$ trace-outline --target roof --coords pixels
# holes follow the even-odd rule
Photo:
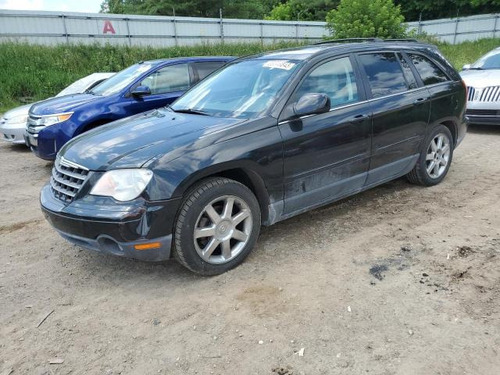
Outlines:
[[[194,56],[190,57],[181,57],[161,59],[142,61],[138,63],[145,63],[155,65],[166,63],[182,63],[186,62],[209,61],[230,61],[236,58],[232,56]]]
[[[253,58],[262,59],[276,59],[299,60],[307,60],[321,54],[336,51],[341,53],[358,51],[362,49],[368,50],[386,48],[418,47],[423,48],[434,48],[429,44],[421,43],[414,39],[392,39],[384,40],[376,38],[353,39],[344,39],[327,41],[307,46],[268,52],[252,56]]]

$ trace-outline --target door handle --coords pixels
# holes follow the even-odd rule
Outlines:
[[[420,105],[426,102],[430,98],[426,97],[422,97],[424,98],[419,98],[414,101],[413,104],[416,105]]]
[[[363,121],[364,120],[368,118],[368,116],[364,114],[359,114],[353,117],[353,118],[349,120],[349,122],[355,124],[353,123],[358,123]]]

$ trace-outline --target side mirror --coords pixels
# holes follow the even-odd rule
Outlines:
[[[316,93],[308,93],[303,95],[294,106],[293,110],[295,115],[300,117],[305,115],[325,113],[329,111],[331,106],[330,99],[326,94]]]
[[[469,70],[471,66],[471,64],[465,64],[462,69],[463,70]]]
[[[131,95],[138,97],[147,96],[147,95],[151,95],[151,91],[149,87],[148,86],[140,85],[136,87],[131,91]]]

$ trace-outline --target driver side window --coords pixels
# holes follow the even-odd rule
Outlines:
[[[162,94],[170,92],[181,91],[187,90],[190,84],[188,64],[179,64],[175,65],[167,66],[153,73],[144,79],[143,80],[140,85],[143,85],[149,87],[152,95],[158,94]]]
[[[344,105],[358,101],[358,92],[353,68],[349,58],[345,57],[324,63],[312,70],[302,82],[294,95],[294,101],[298,101],[304,94],[311,93],[321,93],[329,96],[331,103],[331,108]]]

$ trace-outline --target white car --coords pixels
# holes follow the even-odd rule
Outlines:
[[[466,114],[471,124],[494,125],[500,125],[500,48],[496,48],[483,56],[473,64],[464,66],[460,74],[468,89],[468,98]]]
[[[14,144],[24,144],[25,142],[23,134],[25,130],[28,117],[28,112],[33,103],[31,103],[13,109],[6,112],[0,119],[0,132],[3,136],[4,140]],[[82,93],[94,87],[98,84],[115,74],[116,73],[94,73],[76,81],[61,91],[56,96],[72,95],[73,94]]]

